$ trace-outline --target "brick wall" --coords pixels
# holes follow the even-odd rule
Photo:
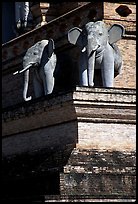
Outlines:
[[[110,27],[112,24],[117,23],[122,24],[125,28],[125,32],[126,34],[130,34],[132,35],[128,35],[118,42],[117,43],[117,44],[119,47],[122,55],[123,61],[122,73],[115,78],[114,85],[116,87],[132,88],[136,88],[136,35],[135,37],[136,29],[136,6],[133,1],[133,3],[114,3],[104,2],[104,20],[106,24]],[[126,17],[123,17],[118,14],[118,13],[114,10],[120,6],[120,5],[127,6],[132,12],[131,14]]]
[[[121,74],[116,77],[114,81],[114,85],[115,87],[132,88],[136,88],[136,40],[128,39],[122,39],[117,43],[120,49],[122,55],[123,63],[122,70]]]
[[[106,20],[109,24],[113,21],[117,21],[124,25],[126,30],[135,31],[136,31],[136,4],[124,3],[114,3],[104,2],[104,20]],[[125,17],[121,16],[116,12],[116,7],[117,9],[120,5],[125,6],[126,6],[130,9],[132,13]]]

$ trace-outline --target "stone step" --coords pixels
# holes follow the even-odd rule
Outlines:
[[[39,203],[56,202],[135,202],[136,200],[132,198],[133,199],[123,198],[116,199],[110,198],[97,198],[92,196],[88,196],[80,195],[76,196],[72,195],[74,196],[63,195],[65,196],[61,195],[44,195],[40,196],[33,196],[27,197],[11,198],[7,199],[9,200],[5,199],[7,200],[1,200],[4,201],[16,201],[20,202],[21,201],[34,203],[38,202]]]

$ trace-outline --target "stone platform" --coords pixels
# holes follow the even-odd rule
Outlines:
[[[27,102],[22,103],[3,109],[2,128],[3,181],[3,200],[7,197],[12,200],[16,198],[17,200],[31,198],[36,194],[38,201],[43,197],[44,202],[54,201],[58,200],[62,202],[65,198],[69,201],[74,198],[77,201],[82,201],[94,202],[94,199],[102,200],[107,202],[113,200],[128,202],[135,201],[135,173],[136,129],[136,115],[135,111],[136,93],[135,89],[101,88],[75,87],[75,89],[67,92],[57,94],[53,94]],[[24,187],[24,191],[21,191],[22,187]]]

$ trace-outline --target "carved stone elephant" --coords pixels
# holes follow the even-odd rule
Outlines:
[[[113,87],[113,83],[114,79],[115,76],[120,73],[121,68],[122,64],[122,57],[120,52],[119,49],[115,43],[116,42],[121,39],[124,34],[125,31],[123,26],[119,24],[115,24],[113,25],[108,29],[103,21],[99,21],[95,22],[88,22],[83,29],[76,27],[73,28],[68,31],[68,40],[71,44],[78,45],[81,51],[79,63],[80,85],[85,86],[94,86],[94,70],[97,69],[101,69],[102,85],[104,87]]]
[[[56,66],[57,58],[54,52],[55,46],[54,47],[54,42],[51,38],[50,40],[43,40],[38,42],[28,49],[23,59],[23,69],[14,73],[15,74],[24,72],[24,82],[23,97],[25,101],[31,100],[32,97],[27,97],[28,86],[29,80],[29,68],[34,69],[33,72],[33,81],[35,97],[37,98],[38,97],[52,93],[54,86],[54,71]]]

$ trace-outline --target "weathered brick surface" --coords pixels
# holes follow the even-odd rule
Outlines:
[[[136,163],[135,156],[135,151],[130,152],[122,151],[111,151],[92,149],[85,149],[75,148],[72,152],[67,164],[64,168],[64,173],[60,173],[60,182],[61,182],[60,186],[62,195],[91,195],[91,197],[106,198],[135,198],[135,193],[136,195],[135,189],[136,185],[135,170]]]
[[[11,186],[12,181],[19,181],[13,186],[14,196],[17,197],[15,189],[20,185],[32,186],[34,181],[35,186],[32,190],[33,195],[30,199],[38,192],[37,189],[40,189],[40,194],[44,196],[45,192],[38,182],[39,176],[47,177],[50,173],[57,174],[59,178],[56,188],[60,187],[59,192],[63,195],[80,195],[80,200],[88,200],[96,198],[100,199],[135,199],[135,99],[135,90],[131,89],[108,89],[98,88],[76,87],[76,90],[54,96],[49,96],[26,103],[22,103],[15,106],[4,109],[3,116],[3,138],[2,142],[3,168],[3,183],[7,182]],[[48,189],[45,191],[49,193],[49,187],[41,182],[41,185]],[[7,190],[10,195],[10,188],[5,186],[4,196]],[[25,200],[25,195],[19,190],[20,193],[19,200],[22,196]],[[62,195],[59,199],[63,200]],[[45,200],[49,199],[45,197]]]
[[[104,21],[108,23],[107,24],[111,25],[113,22],[117,22],[124,25],[125,29],[128,31],[135,31],[136,33],[136,5],[134,1],[131,5],[130,1],[129,3],[123,3],[125,2],[120,3],[104,2]],[[120,6],[120,5],[127,6],[132,12],[131,14],[126,17],[123,17],[118,14],[118,13],[114,10]]]
[[[3,156],[4,158],[9,157],[13,158],[11,157],[18,155],[20,155],[26,153],[30,154],[36,151],[37,154],[37,150],[45,149],[47,153],[51,151],[53,149],[61,149],[69,144],[75,144],[77,139],[77,124],[74,120],[74,122],[69,122],[65,124],[64,123],[59,125],[53,125],[52,127],[33,130],[23,133],[19,133],[19,135],[13,135],[7,138],[3,138],[2,146]]]
[[[105,174],[104,176],[102,172],[102,174],[98,174],[96,175],[89,172],[90,173],[85,172],[87,173],[80,173],[76,174],[74,173],[64,174],[62,179],[62,176],[60,180],[64,179],[66,181],[62,184],[64,185],[64,190],[65,194],[70,195],[93,195],[93,197],[116,198],[135,198],[135,193],[136,195],[135,188],[135,184],[136,186],[135,180],[136,180],[135,176],[130,175],[123,176],[125,175],[109,174]]]
[[[117,124],[109,123],[111,124],[101,123],[88,123],[80,122],[78,125],[78,142],[77,146],[82,146],[86,148],[98,149],[117,150],[123,150],[130,151],[136,149],[136,137],[135,139],[136,133],[136,129],[135,125],[125,124]]]
[[[117,44],[120,49],[122,55],[123,63],[122,70],[121,74],[116,77],[114,83],[115,87],[134,88],[136,88],[136,40],[126,39],[121,39]]]

